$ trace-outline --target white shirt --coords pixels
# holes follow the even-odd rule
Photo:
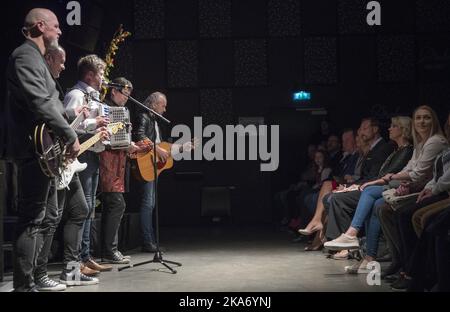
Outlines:
[[[159,131],[159,127],[157,122],[155,119],[155,127],[156,133],[155,144],[157,144],[161,143],[160,133]]]
[[[67,115],[70,121],[74,120],[76,117],[75,110],[85,104],[89,107],[89,117],[79,124],[78,129],[89,131],[94,131],[97,127],[97,123],[95,118],[100,115],[100,103],[94,100],[90,100],[86,103],[85,95],[88,94],[94,99],[99,101],[100,93],[96,90],[82,81],[78,81],[71,91],[67,93],[64,99],[64,104]],[[105,149],[104,145],[100,142],[98,142],[92,147],[88,149],[98,153]]]

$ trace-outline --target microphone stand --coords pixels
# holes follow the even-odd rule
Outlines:
[[[156,246],[156,250],[153,258],[154,259],[135,264],[130,264],[126,266],[118,268],[118,272],[126,269],[143,265],[150,263],[159,263],[161,264],[171,271],[172,274],[176,274],[178,272],[167,264],[168,263],[178,266],[182,266],[182,264],[174,261],[164,260],[162,256],[162,252],[160,251],[159,234],[159,212],[157,190],[158,177],[157,170],[157,162],[156,145],[156,141],[153,150],[153,159],[154,179],[153,184],[155,200],[155,221]],[[123,94],[128,97],[131,101],[147,111],[153,113],[148,115],[154,120],[155,135],[156,133],[156,119],[158,118],[168,124],[170,123],[170,121],[158,113],[151,109],[147,107],[132,97],[121,92]],[[152,220],[149,221],[152,222]]]

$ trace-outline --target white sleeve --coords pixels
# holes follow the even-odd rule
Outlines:
[[[64,104],[66,113],[68,117],[71,121],[75,119],[76,117],[75,109],[82,106],[84,102],[84,95],[81,91],[77,90],[73,90],[66,94],[66,95],[64,99]]]

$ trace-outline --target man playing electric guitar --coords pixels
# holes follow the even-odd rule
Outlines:
[[[15,291],[36,291],[33,275],[36,262],[36,257],[43,243],[44,236],[49,233],[49,218],[57,212],[48,210],[57,207],[53,179],[45,174],[41,169],[32,139],[33,131],[37,124],[44,123],[59,137],[66,146],[66,157],[71,160],[77,156],[80,146],[75,132],[63,117],[64,109],[59,97],[54,80],[43,57],[48,48],[58,46],[58,40],[62,33],[56,15],[48,9],[33,9],[26,15],[22,32],[27,40],[11,54],[7,68],[7,101],[2,101],[1,114],[0,157],[15,162],[18,170],[17,180],[18,184],[18,213],[17,234],[14,245],[14,265],[13,286]],[[48,202],[54,202],[53,206],[47,205]]]

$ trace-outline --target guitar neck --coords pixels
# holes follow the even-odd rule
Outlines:
[[[70,126],[72,129],[76,129],[83,120],[84,117],[83,113],[80,113],[72,122],[70,125]]]
[[[101,133],[97,133],[92,137],[84,142],[80,145],[80,150],[78,154],[78,156],[82,154],[84,152],[89,148],[99,141],[101,138]]]

